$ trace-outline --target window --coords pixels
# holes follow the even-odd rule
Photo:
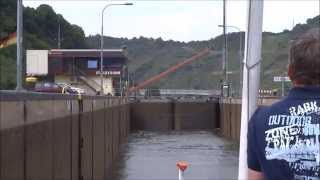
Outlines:
[[[97,69],[98,66],[97,61],[98,60],[88,60],[88,64],[87,65],[88,69]]]

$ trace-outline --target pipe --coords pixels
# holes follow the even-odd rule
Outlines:
[[[179,170],[179,180],[184,180],[184,170],[183,172],[180,168]]]
[[[257,107],[258,93],[260,82],[260,67],[261,57],[262,35],[263,13],[263,0],[248,0],[248,21],[246,33],[245,55],[244,60],[245,63],[243,71],[243,80],[242,101],[241,122],[240,145],[239,161],[238,178],[240,180],[248,179],[248,175],[247,173],[248,169],[247,164],[247,140],[248,122]]]

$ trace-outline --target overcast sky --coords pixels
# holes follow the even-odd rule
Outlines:
[[[166,40],[172,39],[180,41],[203,40],[207,40],[216,36],[222,33],[222,29],[217,26],[222,23],[223,9],[223,0],[198,1],[159,1],[149,1],[145,0],[131,1],[127,1],[135,4],[132,6],[112,6],[106,9],[105,13],[104,28],[105,26],[104,34],[108,36],[133,38],[141,36],[157,38],[160,37]],[[277,32],[292,28],[294,24],[303,23],[309,18],[315,17],[320,14],[320,4],[318,0],[265,0],[264,11],[264,23],[263,27],[264,31]],[[58,13],[62,14],[70,23],[78,25],[82,27],[87,35],[91,35],[100,34],[101,24],[101,13],[102,9],[106,4],[113,3],[121,3],[126,1],[114,1],[102,0],[98,1],[90,0],[85,1],[71,0],[24,0],[23,5],[36,8],[41,4],[49,4]],[[227,24],[238,27],[244,31],[246,26],[247,10],[247,1],[243,0],[227,0]],[[238,31],[230,28],[228,31]]]

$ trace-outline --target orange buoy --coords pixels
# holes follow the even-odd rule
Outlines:
[[[182,171],[185,171],[187,169],[188,165],[188,163],[184,161],[180,161],[177,163],[177,167]]]

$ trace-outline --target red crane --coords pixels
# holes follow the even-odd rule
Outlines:
[[[208,48],[207,48],[197,53],[191,57],[171,67],[165,71],[142,82],[136,86],[130,87],[128,90],[129,94],[130,92],[134,92],[149,85],[150,84],[155,82],[159,80],[165,76],[188,64],[189,64],[194,61],[199,59],[204,56],[208,55],[210,51]]]

